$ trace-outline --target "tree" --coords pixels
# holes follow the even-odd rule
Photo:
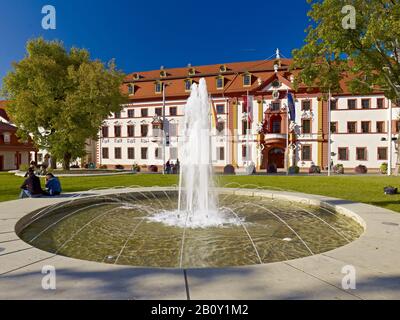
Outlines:
[[[311,9],[308,14],[311,24],[308,28],[304,46],[300,49],[293,51],[294,60],[293,69],[300,69],[296,82],[320,88],[324,92],[341,92],[341,83],[346,82],[351,92],[356,93],[369,93],[375,90],[383,91],[384,95],[389,99],[400,102],[400,0],[307,0],[311,5]]]
[[[300,80],[306,84],[339,91],[339,81],[345,78],[349,79],[348,84],[352,92],[367,93],[379,87],[384,93],[387,98],[395,100],[400,99],[400,0],[353,0],[349,1],[337,0],[306,0],[312,5],[312,9],[308,13],[311,23],[307,30],[306,44],[300,49],[293,51],[294,61],[294,66],[301,69],[300,74]],[[354,29],[347,24],[347,19],[354,19]]]
[[[120,90],[124,74],[116,69],[114,61],[110,61],[106,67],[100,60],[91,60],[88,50],[72,48],[68,51],[64,48],[63,43],[58,41],[49,41],[39,38],[27,42],[26,49],[28,54],[20,61],[13,64],[13,70],[4,77],[2,93],[10,101],[8,105],[11,118],[18,128],[18,136],[23,139],[32,138],[37,147],[49,150],[52,156],[62,161],[64,169],[68,170],[70,162],[85,155],[85,144],[88,139],[97,139],[99,128],[103,120],[109,116],[111,112],[117,112],[121,110],[121,104],[127,100]]]

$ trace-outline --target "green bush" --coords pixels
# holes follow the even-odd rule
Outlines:
[[[22,164],[19,166],[19,170],[22,171],[28,171],[29,167],[29,165],[27,164]]]
[[[344,168],[343,164],[336,164],[333,168],[333,172],[337,174],[344,174]]]
[[[386,163],[382,163],[380,167],[380,172],[383,174],[387,174],[388,170],[388,164]]]
[[[300,168],[297,166],[292,166],[290,167],[289,168],[289,174],[298,174],[300,172]]]

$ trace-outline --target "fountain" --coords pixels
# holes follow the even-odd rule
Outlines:
[[[185,106],[184,125],[184,143],[182,144],[181,161],[181,167],[179,185],[178,207],[177,211],[165,211],[157,213],[149,218],[149,220],[163,223],[170,226],[177,226],[185,228],[199,228],[218,227],[229,224],[238,225],[242,224],[242,219],[230,214],[228,210],[218,210],[217,201],[217,196],[215,192],[211,159],[211,146],[210,103],[205,79],[201,78],[198,86],[195,82],[191,88],[191,94]]]
[[[78,198],[33,212],[29,218],[24,218],[18,229],[19,236],[30,245],[55,254],[103,263],[151,267],[173,267],[186,268],[240,266],[290,260],[327,251],[346,244],[355,239],[363,232],[363,228],[355,221],[328,209],[289,201],[283,196],[279,201],[279,191],[260,190],[257,186],[241,186],[217,189],[214,185],[211,161],[210,104],[205,80],[201,79],[198,84],[194,84],[185,108],[184,142],[180,149],[181,169],[178,188],[164,188],[138,189],[136,185],[131,188],[99,191],[93,190],[98,196]],[[245,187],[258,188],[257,193],[242,191]]]

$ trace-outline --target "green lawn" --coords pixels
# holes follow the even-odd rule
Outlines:
[[[400,212],[400,195],[389,196],[383,194],[383,187],[389,185],[395,186],[400,188],[400,177],[372,176],[336,176],[332,177],[318,176],[218,176],[217,181],[220,186],[226,186],[237,187],[237,184],[250,188],[261,187],[293,191],[330,196],[379,206]],[[178,183],[178,177],[174,175],[153,175],[139,174],[137,175],[107,176],[87,177],[62,177],[60,178],[64,192],[71,192],[88,190],[100,187],[131,186],[137,185],[144,186],[168,186]],[[17,198],[19,191],[19,187],[24,179],[8,173],[0,173],[0,201],[13,200]]]

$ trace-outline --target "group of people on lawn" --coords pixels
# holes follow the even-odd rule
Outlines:
[[[62,191],[60,182],[58,178],[51,173],[46,173],[46,179],[45,190],[42,189],[40,179],[38,176],[36,176],[34,167],[30,166],[25,176],[27,178],[21,186],[21,191],[20,198],[29,198],[45,196],[55,196],[60,195]]]

